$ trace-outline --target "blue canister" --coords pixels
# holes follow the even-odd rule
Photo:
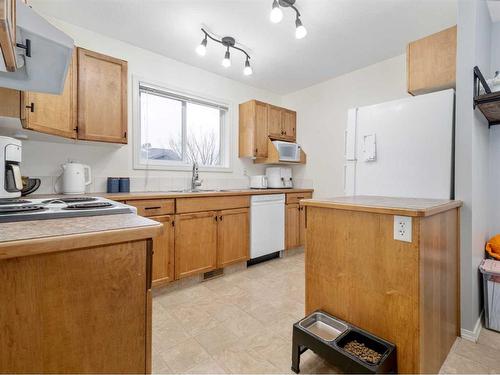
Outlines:
[[[120,190],[120,178],[116,177],[108,177],[107,182],[107,193],[118,193]]]
[[[130,192],[130,178],[128,177],[121,177],[119,180],[119,192],[126,193]]]

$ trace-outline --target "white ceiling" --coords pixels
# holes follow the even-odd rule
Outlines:
[[[488,0],[488,5],[492,21],[493,22],[499,22],[500,20],[500,1],[496,0],[490,0],[489,2]]]
[[[297,0],[296,4],[302,14],[302,20],[308,31],[307,38],[296,40],[294,34],[294,12],[288,8],[284,10],[285,16],[281,24],[272,24],[268,19],[273,0],[30,0],[30,4],[38,11],[97,32],[150,50],[166,56],[239,81],[280,94],[288,93],[403,53],[408,42],[450,26],[456,23],[456,0]],[[230,35],[250,50],[254,75],[247,77],[242,75],[244,57],[236,51],[232,52],[232,67],[225,69],[220,65],[224,52],[223,46],[208,42],[207,56],[201,58],[193,51],[202,39],[200,25],[205,25],[213,32],[221,36]]]

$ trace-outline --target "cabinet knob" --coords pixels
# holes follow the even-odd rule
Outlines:
[[[30,111],[30,112],[34,112],[35,106],[36,105],[32,102],[29,106],[26,106],[27,110],[29,107]]]

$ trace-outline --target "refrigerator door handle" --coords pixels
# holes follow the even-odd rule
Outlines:
[[[353,108],[348,110],[348,114],[347,125],[344,135],[345,136],[344,140],[344,144],[345,156],[346,161],[357,161],[356,154],[356,132],[357,112],[357,108]]]
[[[346,186],[347,170],[347,166],[348,165],[344,164],[343,173],[343,188],[344,194],[348,193],[346,191]]]

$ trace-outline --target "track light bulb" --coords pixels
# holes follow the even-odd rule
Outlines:
[[[279,5],[277,0],[274,0],[273,2],[272,9],[270,14],[270,18],[271,22],[276,23],[280,23],[283,18],[283,13]]]
[[[200,44],[200,45],[197,46],[196,49],[197,54],[201,56],[205,56],[206,54],[206,52],[207,38],[205,37]]]
[[[244,74],[244,75],[248,76],[253,74],[253,70],[248,59],[248,57],[245,63],[245,67],[243,72]]]
[[[296,30],[295,34],[297,39],[300,39],[304,38],[307,34],[307,30],[303,25],[300,19],[300,18],[297,17],[296,22]]]
[[[223,60],[222,61],[222,66],[226,68],[230,67],[231,65],[230,54],[229,49],[228,49],[225,54],[225,56]]]

